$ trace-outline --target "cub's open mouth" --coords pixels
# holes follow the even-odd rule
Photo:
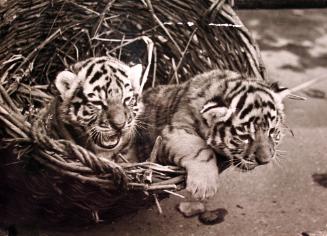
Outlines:
[[[108,149],[112,149],[116,147],[118,144],[121,138],[119,134],[111,135],[101,134],[99,135],[93,139],[95,144],[102,148]]]

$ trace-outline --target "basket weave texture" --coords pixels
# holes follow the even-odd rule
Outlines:
[[[265,79],[265,71],[257,47],[249,32],[226,1],[171,0],[167,1],[153,0],[9,0],[4,8],[0,10],[0,125],[5,128],[0,131],[2,150],[0,161],[0,203],[3,210],[0,221],[6,223],[15,222],[31,222],[46,219],[44,223],[60,223],[69,221],[80,223],[110,219],[136,209],[149,206],[166,194],[168,190],[178,190],[184,187],[185,171],[175,166],[163,166],[153,162],[135,163],[116,163],[98,158],[91,152],[78,145],[66,140],[55,140],[49,137],[44,128],[43,119],[47,114],[47,109],[42,109],[56,94],[50,86],[57,73],[73,63],[94,56],[112,55],[126,62],[141,63],[151,65],[146,87],[183,82],[197,74],[216,68],[233,70],[248,76],[254,76]],[[146,38],[151,40],[154,49],[149,51]],[[152,60],[148,61],[151,53]]]

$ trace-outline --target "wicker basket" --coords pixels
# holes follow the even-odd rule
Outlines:
[[[147,87],[184,81],[199,73],[215,68],[228,69],[265,79],[265,72],[257,46],[229,4],[224,1],[172,0],[166,1],[154,0],[9,0],[5,8],[0,10],[0,103],[0,121],[3,128],[0,132],[2,149],[0,161],[0,203],[1,211],[0,221],[4,224],[34,222],[49,224],[62,223],[84,223],[112,219],[133,210],[150,206],[168,193],[184,187],[185,170],[173,166],[163,166],[152,162],[136,163],[116,163],[101,160],[84,148],[64,140],[52,140],[44,131],[41,118],[44,114],[41,109],[54,96],[50,85],[58,71],[63,70],[67,65],[92,56],[111,55],[127,62],[140,62],[150,66]],[[150,40],[154,49],[149,52],[146,42]]]

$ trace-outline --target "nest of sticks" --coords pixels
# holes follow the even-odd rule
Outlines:
[[[250,76],[254,76],[265,79],[265,72],[257,45],[230,5],[223,0],[210,1],[182,0],[162,1],[158,0],[9,0],[4,8],[0,9],[0,124],[3,128],[0,132],[2,148],[0,162],[0,205],[3,210],[0,217],[1,222],[7,224],[21,222],[41,222],[48,224],[67,222],[75,223],[98,222],[102,219],[112,219],[119,215],[157,203],[160,210],[159,199],[185,187],[185,170],[175,166],[163,166],[154,162],[157,148],[155,144],[151,157],[146,157],[149,161],[141,163],[129,163],[125,161],[118,163],[98,158],[91,152],[80,146],[65,140],[54,140],[46,134],[42,118],[46,112],[43,108],[54,96],[51,85],[57,73],[73,63],[94,56],[110,55],[127,62],[144,63],[148,79],[145,87],[182,82],[200,73],[214,68],[229,69]],[[160,144],[160,139],[155,143]]]

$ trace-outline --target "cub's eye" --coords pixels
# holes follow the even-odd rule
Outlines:
[[[249,136],[251,135],[245,134],[243,135],[239,135],[239,139],[243,142],[245,143],[249,143],[251,137]]]
[[[245,126],[240,126],[236,127],[236,131],[237,130],[240,132],[244,133],[246,131]]]
[[[102,101],[93,101],[90,103],[96,106],[103,106],[103,105]]]
[[[136,100],[137,102],[136,97],[132,97],[132,98],[129,103],[131,105],[136,105]]]
[[[128,118],[127,122],[130,123],[131,123],[133,119],[133,118],[131,114]]]
[[[275,134],[276,130],[275,128],[271,128],[269,131],[269,136],[273,136]]]
[[[96,95],[93,93],[89,93],[86,95],[90,98],[94,97]]]
[[[124,104],[127,105],[128,105],[132,97],[128,96],[130,97],[126,97],[123,101]]]
[[[280,140],[281,138],[281,135],[280,130],[276,129],[277,128],[273,128],[269,130],[269,136],[277,145]]]
[[[125,105],[131,106],[135,105],[136,99],[133,95],[132,97],[126,97],[123,102]]]
[[[87,106],[91,109],[95,109],[93,108],[99,109],[103,109],[105,106],[102,101],[92,101],[87,104]]]
[[[250,141],[250,136],[248,135],[238,135],[233,137],[233,142],[236,143],[240,145],[244,145],[249,143]]]

